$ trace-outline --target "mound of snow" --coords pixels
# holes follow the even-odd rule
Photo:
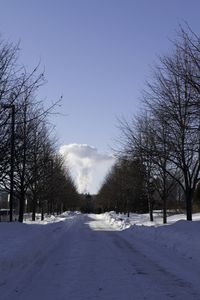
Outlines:
[[[101,216],[110,224],[114,227],[116,227],[120,230],[126,230],[125,235],[138,240],[142,241],[145,243],[152,244],[152,247],[160,245],[160,247],[167,248],[177,253],[190,259],[194,259],[200,263],[200,241],[199,237],[200,227],[200,214],[194,214],[192,222],[185,220],[185,215],[181,214],[175,215],[168,217],[168,224],[162,225],[162,217],[158,214],[154,216],[154,222],[149,222],[149,214],[130,214],[130,218],[123,214],[117,214],[113,211],[105,213]]]
[[[3,286],[8,280],[11,281],[16,277],[19,269],[23,269],[30,268],[33,263],[45,256],[48,255],[48,251],[51,251],[51,247],[57,247],[57,242],[58,238],[70,228],[76,220],[75,219],[76,213],[67,212],[63,214],[66,216],[49,216],[43,221],[38,220],[34,222],[28,220],[24,223],[12,222],[13,223],[5,222],[0,222],[0,266],[1,264],[0,273],[0,286]]]

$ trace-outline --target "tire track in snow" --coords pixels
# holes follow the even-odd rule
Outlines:
[[[150,286],[151,290],[158,286],[163,289],[163,294],[162,299],[165,299],[165,295],[167,297],[166,299],[172,298],[181,300],[186,299],[200,299],[200,295],[199,291],[195,291],[191,283],[186,281],[183,279],[165,269],[164,267],[159,265],[159,263],[152,260],[143,253],[141,251],[142,248],[139,250],[133,246],[133,244],[128,242],[127,240],[122,237],[122,232],[113,234],[113,242],[120,250],[123,254],[127,253],[127,256],[130,264],[133,268],[135,273],[132,273],[136,276],[143,276],[144,286]]]

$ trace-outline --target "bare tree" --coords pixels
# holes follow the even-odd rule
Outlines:
[[[129,153],[138,154],[146,165],[147,175],[147,195],[148,193],[148,183],[152,178],[159,177],[156,181],[160,186],[158,190],[163,201],[163,221],[166,222],[166,200],[175,182],[177,182],[184,192],[186,205],[187,220],[192,220],[192,199],[199,179],[200,167],[200,80],[200,40],[190,29],[189,33],[181,28],[179,39],[175,43],[174,51],[170,55],[161,57],[157,66],[154,67],[152,79],[148,83],[143,95],[145,107],[141,116],[135,118],[130,122],[122,120],[119,126],[122,133],[123,148],[124,153]]]

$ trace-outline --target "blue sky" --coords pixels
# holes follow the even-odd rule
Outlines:
[[[129,117],[139,109],[140,105],[139,97],[145,81],[150,76],[150,67],[156,60],[156,56],[167,53],[171,47],[169,39],[174,39],[179,23],[187,21],[196,33],[199,33],[199,20],[200,2],[195,0],[105,0],[21,0],[0,0],[0,32],[3,38],[14,42],[21,41],[21,60],[26,67],[32,68],[41,60],[41,69],[45,68],[47,83],[40,91],[40,97],[45,100],[46,105],[64,95],[60,111],[67,116],[52,117],[52,121],[56,124],[60,145],[74,144],[85,144],[93,146],[101,152],[110,152],[109,146],[113,146],[113,139],[118,136],[116,117],[122,116]]]

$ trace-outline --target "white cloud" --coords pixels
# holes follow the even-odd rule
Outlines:
[[[106,174],[114,162],[114,156],[99,153],[96,148],[86,144],[67,144],[69,145],[64,145],[60,147],[60,152],[66,160],[67,164],[70,168],[73,177],[80,193],[87,192],[93,194],[97,192]]]

